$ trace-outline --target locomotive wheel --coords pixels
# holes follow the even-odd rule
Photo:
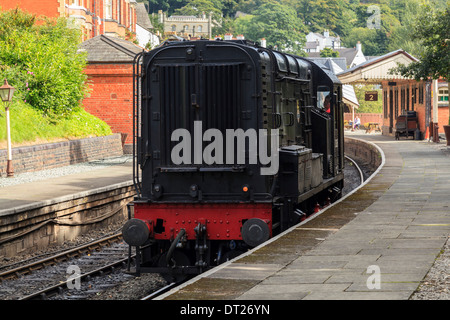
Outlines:
[[[168,266],[166,261],[167,253],[163,253],[165,254],[162,254],[158,261],[158,267],[166,267],[167,269],[167,273],[162,274],[163,277],[166,281],[171,282],[177,282],[185,280],[188,276],[189,275],[181,274],[173,274],[170,272],[171,266]],[[172,263],[174,263],[174,266],[189,266],[191,265],[190,260],[186,254],[180,250],[176,250],[173,252],[172,259]]]

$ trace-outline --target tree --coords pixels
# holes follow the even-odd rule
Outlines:
[[[436,79],[441,77],[448,81],[450,78],[450,50],[449,46],[450,38],[450,8],[435,11],[430,7],[426,5],[422,17],[416,19],[413,30],[414,38],[421,42],[423,50],[418,62],[413,62],[406,66],[398,63],[398,67],[391,69],[389,73],[399,73],[403,76],[413,78],[418,81],[429,78]],[[450,115],[449,117],[449,126],[450,124]]]
[[[317,32],[321,33],[324,29],[328,29],[341,36],[346,36],[356,21],[356,14],[351,9],[349,0],[298,0],[296,8],[304,24],[308,27],[309,31]]]
[[[327,47],[320,51],[320,57],[339,57],[339,52]]]
[[[217,27],[222,24],[222,12],[223,4],[218,0],[189,0],[187,4],[181,8],[175,10],[174,13],[176,15],[186,15],[199,16],[203,13],[207,14],[212,13],[213,24]]]
[[[249,21],[245,20],[246,22],[244,36],[252,41],[258,41],[262,38],[266,39],[268,45],[275,47],[279,50],[296,54],[305,55],[302,48],[306,40],[305,35],[306,28],[297,17],[296,11],[292,8],[271,0],[267,0],[258,8],[252,12],[253,17]]]
[[[355,84],[354,87],[355,94],[360,105],[358,109],[358,113],[383,113],[382,104],[382,99],[379,98],[378,101],[365,101],[365,93],[368,91],[378,91],[378,97],[382,96],[382,89],[376,89],[376,86],[369,84]]]
[[[148,0],[148,4],[150,9],[149,12],[157,13],[160,9],[164,12],[168,12],[168,16],[172,15],[175,10],[184,6],[189,1],[185,0]],[[142,1],[145,2],[147,1]]]
[[[345,46],[350,48],[356,46],[357,41],[361,41],[362,50],[365,55],[372,56],[380,55],[385,53],[380,45],[377,41],[377,33],[381,33],[376,29],[370,29],[366,27],[359,27],[353,29],[349,34],[343,41]]]
[[[229,30],[231,31],[235,34],[242,34],[246,36],[248,36],[248,31],[253,20],[254,16],[250,14],[247,14],[247,15],[236,18],[234,22],[233,30]]]
[[[16,89],[15,97],[25,101],[33,107],[55,117],[67,115],[80,106],[81,101],[87,92],[88,88],[86,81],[87,76],[83,72],[86,65],[86,54],[77,52],[81,37],[80,30],[67,28],[67,19],[48,20],[40,21],[40,24],[35,24],[36,17],[17,9],[9,11],[0,12],[0,79],[6,77]]]
[[[410,64],[406,66],[401,64],[396,68],[392,69],[391,73],[399,72],[402,76],[409,77],[419,80],[428,78],[437,79],[441,77],[447,80],[450,80],[450,50],[449,46],[450,38],[450,9],[447,8],[439,11],[433,11],[430,6],[426,6],[422,16],[416,19],[412,33],[415,39],[421,42],[423,50],[419,57],[419,61]]]

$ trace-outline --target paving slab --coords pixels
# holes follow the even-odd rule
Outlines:
[[[0,215],[4,215],[16,212],[37,206],[63,201],[87,194],[93,193],[103,189],[111,189],[120,184],[132,185],[132,161],[113,165],[109,167],[91,171],[73,174],[37,181],[2,187],[0,189]]]

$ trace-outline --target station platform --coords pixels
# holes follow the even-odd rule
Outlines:
[[[448,149],[426,141],[400,140],[378,134],[353,133],[349,136],[372,142],[382,150],[384,158],[379,170],[364,185],[314,216],[239,257],[225,263],[214,269],[192,279],[181,286],[159,297],[160,300],[355,300],[408,300],[425,277],[444,246],[450,234],[450,159]]]
[[[91,162],[89,168],[84,171],[79,172],[82,168],[75,173],[69,173],[63,168],[58,168],[49,170],[49,178],[44,178],[34,179],[33,174],[39,174],[32,172],[23,174],[29,176],[30,183],[18,176],[9,178],[2,177],[3,183],[0,182],[0,217],[9,214],[64,201],[89,195],[100,191],[118,187],[120,185],[132,185],[132,156],[118,158],[111,160],[106,164],[96,161]],[[15,179],[20,180],[15,183]]]
[[[90,228],[102,228],[126,216],[125,204],[133,199],[135,192],[132,177],[132,156],[120,156],[34,172],[29,172],[17,174],[13,177],[0,177],[0,262],[10,258],[44,250],[52,245],[59,245],[72,240],[82,234],[89,233]]]

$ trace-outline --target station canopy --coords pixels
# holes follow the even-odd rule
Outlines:
[[[398,63],[406,65],[419,60],[414,57],[403,50],[400,49],[384,55],[374,58],[342,72],[336,75],[343,84],[368,83],[378,84],[384,80],[408,80],[410,79],[397,74],[389,74],[389,70],[396,67]]]
[[[351,85],[343,85],[342,87],[343,95],[343,99],[345,104],[349,105],[354,108],[358,109],[359,107],[360,106],[354,90],[354,87]]]

